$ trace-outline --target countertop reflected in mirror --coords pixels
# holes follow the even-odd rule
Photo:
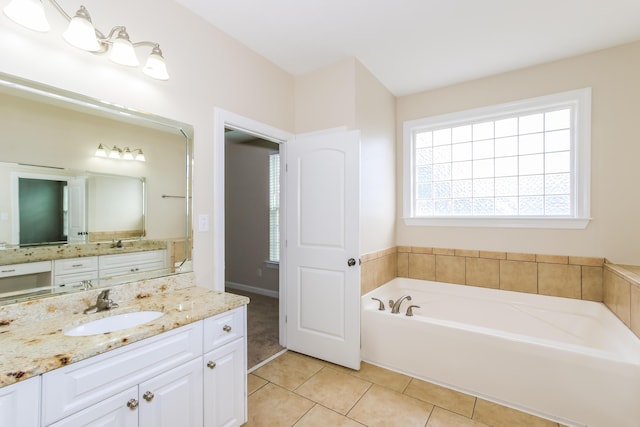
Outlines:
[[[0,257],[0,266],[34,266],[41,262],[47,270],[32,286],[41,290],[49,275],[50,292],[45,289],[43,296],[69,290],[65,283],[55,283],[54,278],[69,277],[70,284],[77,284],[82,276],[78,274],[62,274],[59,260],[95,257],[112,279],[116,279],[117,266],[126,261],[120,254],[130,254],[135,261],[136,254],[157,252],[155,263],[145,261],[150,270],[142,277],[147,278],[189,271],[192,239],[191,222],[191,199],[192,127],[187,124],[145,113],[0,73],[0,124],[3,129],[2,137],[3,152],[0,156]],[[20,213],[19,177],[60,181],[64,192],[58,222],[64,222],[52,240],[35,238],[20,241],[20,235],[32,230],[19,227],[39,210],[39,204],[24,204]],[[96,157],[96,150],[100,144],[108,148],[119,147],[144,151],[144,161],[126,160],[122,158]],[[124,269],[118,283],[139,280],[138,269],[134,261],[129,260],[131,265]],[[11,286],[11,273],[0,273],[0,301]],[[77,179],[85,180],[85,186],[78,190],[71,187],[70,182]],[[54,215],[46,210],[34,224]],[[72,190],[81,195],[70,204]]]

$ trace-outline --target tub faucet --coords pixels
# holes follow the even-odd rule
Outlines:
[[[408,316],[410,317],[414,315],[413,312],[413,308],[420,308],[420,306],[416,305],[411,305],[407,308],[406,312],[406,316]]]
[[[109,298],[109,294],[110,290],[108,289],[100,292],[97,298],[96,304],[85,309],[84,312],[86,314],[94,312],[98,312],[107,310],[118,307],[118,304],[114,302]]]
[[[370,298],[373,300],[377,301],[379,304],[378,310],[380,311],[384,311],[385,309],[385,307],[383,301],[377,298]]]
[[[411,301],[411,296],[407,295],[405,295],[398,299],[395,303],[391,300],[389,301],[390,305],[392,307],[391,314],[395,314],[399,313],[401,304],[405,299]]]

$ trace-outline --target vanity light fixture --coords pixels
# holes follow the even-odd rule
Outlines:
[[[134,149],[131,149],[127,147],[123,148],[122,149],[114,145],[111,151],[107,149],[100,143],[95,153],[96,158],[97,157],[109,158],[113,159],[134,160],[142,162],[146,162],[145,156],[142,150],[138,148]]]
[[[64,40],[74,47],[98,54],[104,54],[110,50],[109,59],[121,65],[136,67],[140,65],[134,49],[143,46],[152,47],[151,51],[142,69],[143,73],[152,78],[160,80],[168,80],[169,76],[167,72],[166,63],[158,43],[150,41],[131,42],[125,26],[114,26],[106,36],[92,25],[90,14],[85,7],[81,6],[73,17],[64,11],[56,0],[48,0],[54,7],[69,23],[67,28],[63,35]],[[6,16],[18,24],[35,31],[46,32],[50,30],[50,26],[46,18],[42,0],[11,0],[9,4],[3,9]]]

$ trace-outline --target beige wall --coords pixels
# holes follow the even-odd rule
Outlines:
[[[638,249],[640,208],[637,185],[640,180],[640,169],[637,165],[640,154],[640,145],[636,126],[640,112],[640,42],[448,87],[399,98],[397,102],[397,178],[398,188],[397,207],[398,217],[402,216],[402,123],[407,120],[463,110],[592,86],[591,214],[593,219],[585,230],[545,230],[433,227],[409,227],[398,221],[397,244],[403,246],[422,246],[580,256],[605,257],[617,263],[640,264],[640,253]]]
[[[355,60],[349,59],[296,78],[295,83],[295,132],[299,134],[344,126],[354,129],[356,124],[355,109]]]
[[[293,131],[294,85],[293,77],[188,11],[171,0],[109,1],[87,0],[84,4],[88,9],[98,30],[107,31],[111,26],[125,23],[132,40],[153,40],[159,42],[167,61],[170,80],[166,82],[155,81],[144,76],[139,69],[119,66],[110,62],[106,56],[98,56],[72,48],[61,37],[66,22],[45,2],[45,7],[52,29],[50,33],[44,34],[21,28],[0,14],[0,54],[3,58],[1,71],[90,96],[192,124],[195,130],[194,197],[194,214],[210,214],[213,224],[214,198],[214,162],[213,111],[216,106],[286,131]],[[222,288],[223,284],[213,284],[214,235],[212,229],[208,232],[194,232],[194,266],[198,282],[202,286]],[[148,52],[139,49],[140,58]]]
[[[394,161],[395,133],[395,97],[365,68],[356,59],[348,59],[300,77],[296,77],[296,114],[295,127],[297,133],[317,131],[344,126],[361,131],[360,212],[360,250],[362,254],[387,248],[394,245],[395,233],[395,165]]]
[[[357,62],[355,86],[356,100],[355,108],[356,118],[356,128],[361,131],[361,143],[360,228],[361,254],[388,248],[395,245],[395,172],[396,174],[394,153],[395,141],[395,97],[361,64]]]
[[[225,213],[225,281],[276,292],[279,291],[279,269],[267,267],[265,261],[269,259],[269,154],[278,150],[277,144],[259,140],[253,143],[226,143],[225,148]]]

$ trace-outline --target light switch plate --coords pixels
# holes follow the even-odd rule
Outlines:
[[[198,224],[199,224],[198,228],[200,232],[205,232],[209,231],[209,215],[207,214],[199,214],[198,219]]]

